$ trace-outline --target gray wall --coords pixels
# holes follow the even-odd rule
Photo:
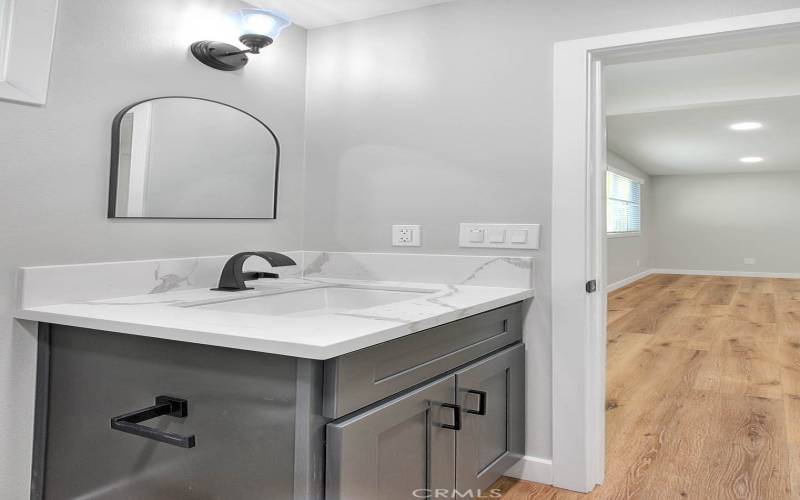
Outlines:
[[[653,225],[656,229],[651,238],[654,266],[663,269],[676,269],[778,273],[800,273],[800,183],[800,172],[793,173],[734,174],[686,176],[657,176],[652,178]],[[744,265],[744,258],[756,258],[756,265]]]
[[[304,93],[306,30],[294,27],[240,73],[225,73],[202,66],[187,53],[195,25],[194,14],[210,7],[219,14],[236,6],[233,2],[190,0],[62,0],[60,4],[48,105],[40,107],[0,102],[0,313],[0,498],[18,500],[26,497],[29,479],[34,383],[34,336],[11,318],[15,269],[21,266],[164,257],[226,254],[245,249],[299,249],[302,245],[304,200],[303,196]],[[123,107],[138,100],[159,95],[194,95],[224,101],[252,112],[274,128],[283,145],[280,193],[280,218],[276,221],[112,221],[105,218],[109,167],[111,118]]]
[[[651,224],[651,179],[649,175],[639,169],[624,158],[609,150],[607,154],[607,161],[608,165],[645,181],[641,189],[641,234],[635,236],[615,237],[607,238],[607,283],[612,284],[633,276],[651,268],[649,240],[655,229]]]
[[[528,341],[534,432],[529,438],[528,454],[546,457],[551,454],[550,429],[549,235],[552,122],[552,45],[553,41],[799,6],[800,0],[577,0],[571,1],[467,0],[316,31],[310,51],[308,175],[308,227],[303,244],[303,133],[305,32],[293,27],[241,73],[223,73],[201,66],[187,53],[187,43],[207,35],[187,15],[206,6],[230,7],[231,3],[193,0],[61,0],[49,103],[43,108],[0,102],[0,214],[0,278],[0,498],[22,499],[27,491],[32,413],[34,344],[32,334],[11,320],[14,271],[18,266],[225,253],[252,247],[389,250],[389,223],[407,222],[425,224],[424,252],[468,252],[455,248],[457,221],[543,222],[543,250],[536,252],[539,293]],[[105,217],[111,117],[124,105],[148,97],[169,94],[194,95],[222,100],[251,111],[273,126],[284,146],[277,222],[140,221],[107,221]]]
[[[490,0],[465,0],[314,31],[309,35],[309,58],[306,247],[310,249],[400,251],[390,246],[390,225],[398,223],[423,224],[423,252],[484,253],[457,248],[458,222],[539,222],[543,224],[542,250],[532,253],[537,259],[537,299],[528,326],[529,414],[528,455],[551,457],[551,359],[549,307],[552,110],[552,43],[563,40],[800,6],[799,0],[658,0],[576,0],[572,1]]]

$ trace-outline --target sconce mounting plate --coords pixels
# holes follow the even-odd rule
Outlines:
[[[228,71],[235,71],[241,69],[248,63],[248,59],[247,55],[242,53],[240,48],[226,43],[211,41],[201,41],[191,44],[191,53],[201,62],[206,65],[219,70]]]

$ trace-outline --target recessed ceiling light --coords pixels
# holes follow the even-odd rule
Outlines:
[[[739,159],[740,162],[745,163],[759,163],[764,161],[764,158],[755,156],[751,157],[743,157]]]
[[[743,131],[756,130],[762,128],[763,124],[759,122],[740,122],[731,124],[729,128],[736,131]]]

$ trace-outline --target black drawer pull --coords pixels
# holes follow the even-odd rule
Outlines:
[[[487,403],[487,394],[485,391],[475,390],[467,390],[466,392],[470,394],[474,394],[479,396],[479,409],[475,410],[467,409],[466,413],[484,416],[486,415]]]
[[[461,406],[456,404],[446,403],[441,403],[442,407],[453,409],[453,424],[439,424],[442,428],[451,430],[460,431],[462,427],[461,424]]]
[[[112,418],[110,423],[113,429],[162,442],[168,444],[185,448],[193,448],[195,444],[195,435],[184,436],[141,425],[140,423],[157,417],[167,415],[180,418],[188,416],[188,400],[177,398],[162,395],[155,398],[156,405]]]

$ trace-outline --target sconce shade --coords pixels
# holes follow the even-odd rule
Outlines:
[[[226,71],[235,71],[244,67],[248,62],[247,54],[259,54],[261,49],[272,44],[284,29],[292,24],[289,19],[271,10],[259,9],[242,9],[231,14],[234,22],[238,25],[241,35],[238,40],[248,48],[243,50],[226,43],[206,40],[193,43],[190,47],[192,53],[201,63],[216,69]]]
[[[235,13],[240,30],[240,35],[244,36],[251,35],[257,35],[267,37],[274,41],[284,29],[292,24],[286,17],[274,11],[263,9],[242,9]]]

